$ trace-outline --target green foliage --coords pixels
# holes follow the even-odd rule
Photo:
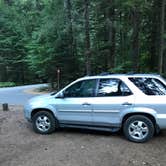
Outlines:
[[[86,52],[85,47],[85,20],[84,15],[85,1],[71,0],[71,7],[67,10],[65,4],[70,1],[64,0],[20,0],[14,1],[10,4],[2,0],[0,2],[0,81],[13,81],[19,83],[46,82],[44,81],[57,82],[57,70],[60,69],[60,75],[62,82],[67,82],[85,74],[85,56]],[[90,59],[92,74],[97,74],[101,72],[106,71],[117,73],[123,73],[133,71],[133,46],[134,26],[133,21],[134,12],[139,12],[139,18],[138,41],[139,59],[138,64],[139,67],[138,72],[157,72],[157,62],[158,55],[156,51],[157,49],[158,30],[157,28],[159,23],[155,23],[155,12],[159,12],[160,8],[153,4],[157,4],[158,0],[146,1],[148,0],[100,0],[102,1],[92,0],[89,7],[90,32]]]
[[[125,62],[119,65],[116,65],[118,66],[112,69],[108,70],[110,73],[125,73],[134,72],[132,69],[132,62],[130,61],[125,61]]]
[[[12,87],[17,85],[13,82],[0,82],[0,88],[5,87]]]

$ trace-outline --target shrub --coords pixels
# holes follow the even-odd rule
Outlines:
[[[13,82],[0,82],[0,88],[5,87],[12,87],[17,85]]]

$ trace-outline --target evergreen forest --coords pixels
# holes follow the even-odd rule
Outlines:
[[[96,75],[103,72],[118,73],[155,73],[166,76],[166,0],[0,0],[0,82],[12,82],[18,85],[45,82],[56,82],[59,74],[61,85],[86,75]]]

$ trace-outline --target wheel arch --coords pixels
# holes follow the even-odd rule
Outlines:
[[[155,118],[152,114],[140,112],[134,112],[132,113],[127,113],[122,119],[122,127],[124,123],[129,117],[130,117],[134,115],[142,115],[150,119],[152,122],[154,126],[156,134],[157,133],[158,133],[160,129],[159,126],[158,126]]]
[[[35,108],[37,109],[33,109],[31,113],[31,120],[33,116],[37,113],[41,111],[46,111],[52,114],[53,116],[53,117],[57,119],[56,115],[54,113],[51,109],[45,108]]]

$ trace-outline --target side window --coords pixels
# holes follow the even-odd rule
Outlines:
[[[166,85],[164,84],[159,80],[155,78],[141,77],[133,77],[128,79],[135,84],[144,94],[149,95],[166,95]]]
[[[64,93],[65,95],[65,97],[93,97],[95,95],[96,85],[96,80],[92,79],[94,80],[86,80],[78,82],[66,89]]]
[[[123,96],[127,96],[132,95],[132,92],[131,91],[124,82],[120,82],[120,86],[119,84],[121,95]]]
[[[130,90],[121,80],[117,79],[101,79],[99,83],[99,86],[97,96],[127,96],[132,94],[132,92]]]

